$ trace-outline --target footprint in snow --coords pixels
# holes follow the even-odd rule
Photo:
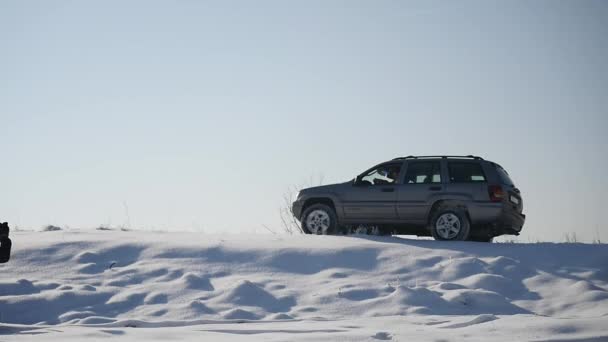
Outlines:
[[[377,332],[376,334],[371,337],[380,340],[390,340],[392,339],[392,335],[386,332]]]

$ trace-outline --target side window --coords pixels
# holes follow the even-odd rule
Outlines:
[[[481,182],[486,182],[486,178],[484,174],[481,166],[477,163],[455,162],[449,162],[448,164],[449,176],[450,182],[454,183]]]
[[[441,183],[440,162],[413,162],[408,164],[407,171],[405,179],[405,184],[422,184],[437,183]]]
[[[401,170],[401,163],[397,164],[388,164],[382,165],[370,171],[361,178],[362,183],[367,183],[371,185],[379,185],[394,184],[398,182],[399,175]]]

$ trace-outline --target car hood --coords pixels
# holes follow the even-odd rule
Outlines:
[[[318,186],[306,188],[301,190],[300,193],[301,195],[305,195],[317,193],[323,193],[339,191],[339,190],[344,188],[352,184],[352,181],[346,181],[348,182]]]

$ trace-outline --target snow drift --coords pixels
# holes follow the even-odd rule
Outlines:
[[[433,329],[434,334],[420,334],[418,340],[455,337],[441,334],[442,329],[464,329],[492,324],[492,329],[513,329],[521,333],[518,322],[537,327],[522,339],[569,338],[603,339],[608,337],[602,330],[608,322],[608,246],[602,245],[536,243],[532,244],[493,244],[469,242],[445,242],[401,239],[396,237],[256,236],[219,236],[191,233],[124,232],[113,231],[56,231],[52,232],[16,232],[13,236],[13,255],[10,263],[0,266],[0,333],[18,339],[26,329],[42,328],[49,337],[56,333],[49,325],[85,329],[207,326],[206,332],[221,336],[239,330],[239,336],[251,338],[242,325],[232,330],[225,327],[236,322],[266,323],[265,327],[283,327],[275,338],[281,340],[289,330],[315,332],[324,338],[337,338],[379,340],[410,336],[420,329]],[[370,325],[384,329],[353,335],[354,327]],[[288,334],[290,340],[305,337],[301,334]],[[497,336],[480,333],[479,339]],[[121,338],[122,334],[105,334],[109,337]],[[209,328],[221,324],[223,329]]]

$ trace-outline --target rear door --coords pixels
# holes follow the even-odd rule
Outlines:
[[[450,195],[451,198],[456,198],[464,201],[473,202],[481,202],[489,200],[488,189],[487,176],[479,162],[466,160],[449,160],[447,163],[449,181],[446,190]]]
[[[432,198],[436,196],[443,191],[443,187],[441,173],[441,161],[437,160],[426,160],[424,161],[408,161],[406,167],[405,176],[403,182],[398,187],[396,208],[398,217],[400,221],[411,224],[424,224],[427,218],[427,214],[432,204]]]
[[[345,219],[352,222],[364,223],[368,222],[375,223],[386,221],[395,221],[397,217],[395,206],[397,194],[396,189],[398,182],[402,175],[402,162],[393,162],[380,165],[369,170],[360,176],[360,182],[353,184],[350,189],[344,192],[342,197]]]

